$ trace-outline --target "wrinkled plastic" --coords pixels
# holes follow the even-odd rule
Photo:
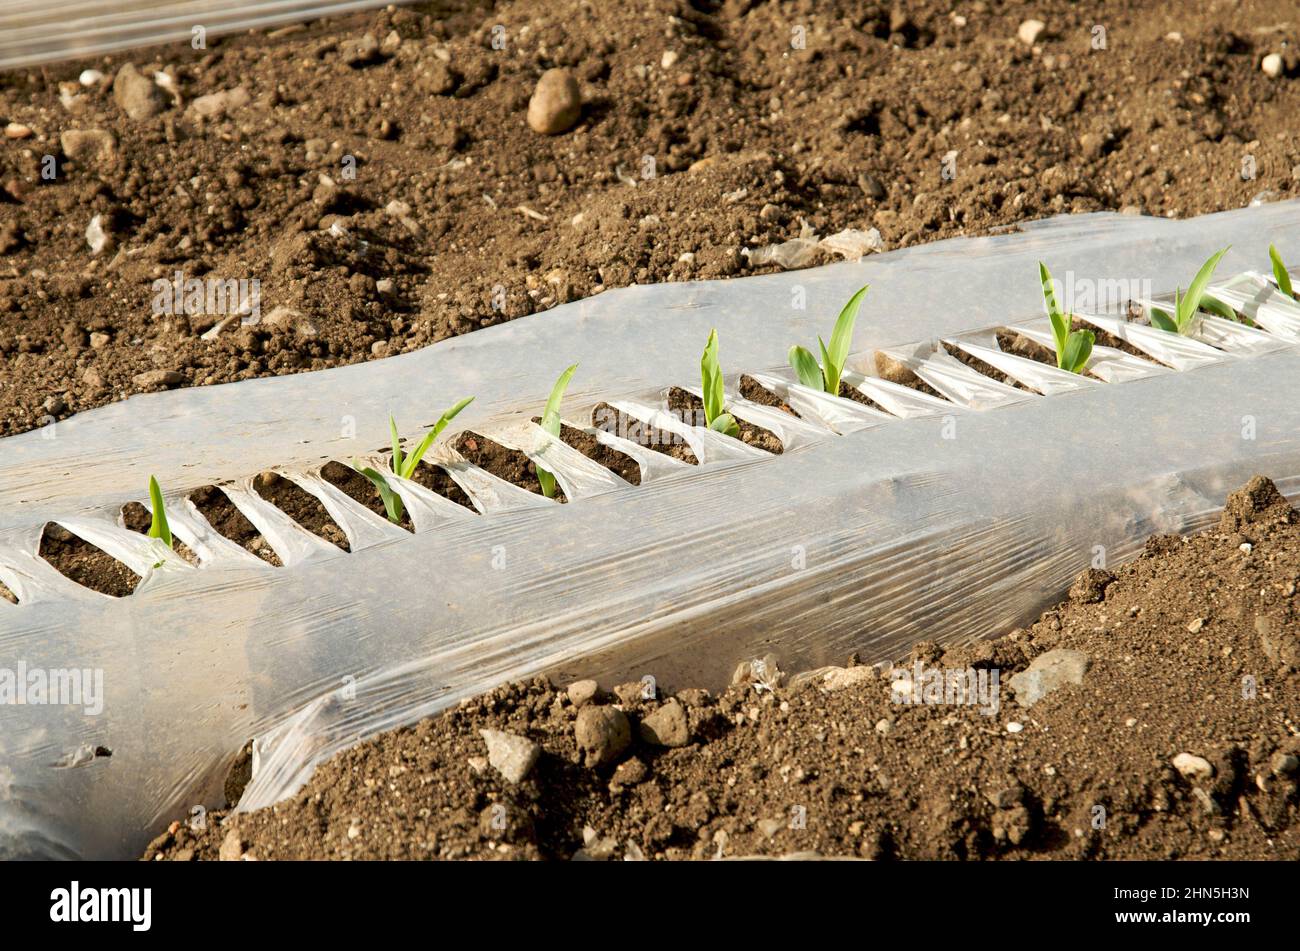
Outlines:
[[[33,0],[8,0],[0,6],[0,70],[105,54],[130,48],[174,42],[192,46],[196,27],[203,27],[205,37],[276,26],[385,5],[385,0],[257,0],[253,2],[222,2],[218,0],[79,0],[55,4]]]
[[[129,858],[174,817],[220,803],[222,779],[238,748],[255,736],[255,771],[240,808],[265,806],[301,787],[316,763],[363,737],[435,712],[502,681],[543,673],[616,682],[652,674],[662,686],[722,686],[739,660],[775,652],[787,671],[840,663],[854,650],[868,663],[902,656],[916,640],[964,643],[1025,623],[1103,552],[1111,564],[1134,554],[1149,533],[1205,526],[1230,491],[1262,471],[1293,496],[1300,488],[1300,358],[1294,334],[1270,351],[1152,336],[1124,323],[1106,324],[1150,354],[1152,362],[1100,348],[1089,365],[1119,381],[1068,386],[1053,366],[990,354],[1001,325],[1044,339],[1037,259],[1086,277],[1141,276],[1164,294],[1216,248],[1233,245],[1220,271],[1228,278],[1266,260],[1269,240],[1300,260],[1300,205],[1288,202],[1182,222],[1108,215],[1061,218],[998,237],[949,241],[811,270],[720,282],[626,288],[380,361],[300,375],[139,396],[0,443],[0,577],[21,603],[0,602],[0,666],[102,669],[106,698],[99,716],[70,706],[0,705],[0,854]],[[325,460],[382,462],[390,412],[410,439],[464,395],[477,396],[426,458],[445,467],[476,503],[476,514],[406,481],[398,484],[417,530],[411,535],[361,507],[318,477]],[[562,410],[566,422],[584,428],[600,402],[680,435],[702,463],[691,466],[611,433],[596,436],[641,463],[643,484],[633,488],[532,424],[561,370],[580,362]],[[670,385],[697,386],[701,349],[716,326],[732,412],[776,432],[788,449],[778,457],[672,417],[660,398]],[[844,300],[869,281],[846,377],[881,409],[800,387],[784,363],[787,347],[827,335]],[[77,586],[35,555],[43,524],[53,519],[145,576],[133,596],[115,600]],[[556,475],[569,503],[554,503],[476,469],[447,448],[462,428],[520,449]],[[306,531],[252,490],[254,474],[274,467],[320,499],[351,540],[350,555]],[[274,569],[213,532],[184,496],[218,482],[283,559]],[[174,531],[202,560],[195,568],[119,522],[123,503],[146,500],[150,473],[165,487]],[[1259,327],[1293,328],[1300,309],[1247,275],[1214,286],[1221,300],[1233,293]],[[985,378],[941,349],[941,340],[964,342],[1033,392]],[[873,355],[892,352],[947,400],[877,377]],[[743,371],[778,392],[803,418],[740,400],[736,387]]]

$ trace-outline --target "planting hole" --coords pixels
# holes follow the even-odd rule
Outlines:
[[[1071,327],[1072,331],[1090,330],[1094,333],[1096,346],[1103,346],[1122,351],[1127,354],[1149,362],[1156,359],[1133,345],[1106,331],[1082,321],[1078,318],[1073,318]]]
[[[17,604],[18,600],[11,590],[0,580],[0,601],[5,601],[12,604]]]
[[[877,372],[881,378],[889,382],[904,386],[940,399],[946,399],[943,395],[928,384],[902,363],[891,358],[878,350],[875,355],[875,361]]]
[[[890,415],[889,411],[855,387],[841,379],[838,396]]]
[[[275,506],[308,531],[346,551],[350,551],[350,546],[345,533],[330,516],[320,501],[296,484],[274,472],[267,471],[259,474],[254,483],[255,491],[265,500]]]
[[[692,465],[698,464],[698,460],[682,437],[647,424],[616,409],[608,403],[601,403],[593,409],[592,420],[595,427],[615,435]]]
[[[670,411],[679,415],[685,423],[706,426],[703,401],[679,387],[671,387],[668,394],[668,403]],[[770,431],[735,417],[740,433],[739,439],[747,444],[774,454],[781,454],[784,448],[778,437]]]
[[[217,533],[241,546],[274,567],[282,567],[282,561],[252,523],[244,516],[218,487],[210,485],[195,490],[190,496],[190,501]]]
[[[593,435],[561,423],[560,439],[566,444],[609,470],[632,485],[640,485],[641,476],[639,464],[627,455],[601,443]],[[534,417],[531,422],[540,425],[541,417]]]
[[[123,522],[126,528],[132,531],[147,535],[152,523],[152,516],[148,508],[138,502],[131,502],[123,506],[122,513]],[[198,556],[173,533],[173,550],[191,565],[198,565]]]
[[[38,551],[39,555],[67,578],[91,590],[115,597],[123,597],[132,594],[141,579],[134,572],[102,550],[54,523],[46,523]]]
[[[945,342],[943,346],[946,352],[969,368],[995,381],[1029,393],[1034,391],[1007,374],[987,363],[967,353],[959,347]]]
[[[798,413],[773,392],[762,385],[748,375],[741,375],[739,383],[739,389],[741,396],[753,403],[777,409],[795,417],[800,418]]]
[[[355,501],[386,520],[388,515],[377,487],[361,473],[350,467],[331,460],[319,471],[322,478],[342,491]],[[409,531],[414,530],[409,514],[403,505],[402,515],[396,524]]]
[[[542,494],[541,485],[536,473],[536,466],[524,453],[507,448],[477,433],[467,431],[459,434],[452,447],[469,462],[506,481],[532,492]],[[561,502],[567,501],[562,488],[556,483],[555,500]]]
[[[477,514],[477,510],[470,498],[457,482],[441,467],[421,461],[410,479],[428,490],[470,510]]]

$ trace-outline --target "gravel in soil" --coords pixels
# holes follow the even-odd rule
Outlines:
[[[994,640],[951,649],[920,643],[892,674],[853,664],[785,677],[775,657],[742,666],[732,687],[719,696],[689,687],[664,696],[637,682],[602,690],[592,681],[557,687],[542,678],[500,687],[440,715],[368,740],[322,764],[303,790],[274,807],[246,815],[219,814],[200,832],[178,821],[146,848],[146,860],[374,858],[574,859],[695,859],[802,852],[876,859],[1300,859],[1300,517],[1267,479],[1257,478],[1230,496],[1218,525],[1194,537],[1154,536],[1140,557],[1114,571],[1087,569],[1066,598],[1030,625]],[[931,689],[934,670],[960,672],[969,692]]]
[[[1272,0],[1214,7],[1180,0],[1157,9],[1135,0],[1107,4],[1100,47],[1093,10],[1064,2],[889,3],[654,0],[648,7],[580,3],[448,1],[317,21],[296,32],[210,38],[207,51],[180,44],[2,74],[0,82],[0,260],[0,435],[14,434],[138,392],[292,373],[383,357],[623,285],[751,274],[745,252],[793,238],[805,222],[819,234],[876,227],[887,250],[1059,213],[1108,210],[1185,217],[1297,193],[1300,155],[1292,121],[1300,109],[1294,4]],[[231,319],[202,281],[260,281],[259,322]],[[1027,43],[1019,27],[1032,17],[1046,25]],[[77,78],[88,66],[104,74],[86,87]],[[1272,74],[1260,68],[1270,53],[1281,58]],[[168,75],[171,93],[150,80]]]

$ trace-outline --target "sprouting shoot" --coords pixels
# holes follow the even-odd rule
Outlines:
[[[1044,263],[1039,262],[1040,277],[1045,306],[1052,326],[1058,368],[1074,373],[1082,373],[1086,367],[1095,342],[1095,334],[1089,330],[1072,331],[1071,315],[1064,312],[1060,306],[1051,274]]]
[[[865,285],[853,294],[840,313],[834,326],[829,347],[818,336],[818,341],[822,359],[821,366],[811,352],[798,345],[792,346],[788,355],[788,361],[803,385],[834,395],[839,395],[840,380],[851,344],[854,326],[861,303],[870,285]]]
[[[565,391],[577,368],[578,364],[573,364],[562,373],[554,385],[547,402],[540,424],[542,429],[554,437],[559,437],[561,430],[560,407]],[[552,473],[538,466],[537,474],[543,495],[547,498],[555,498],[556,480]]]
[[[725,410],[724,389],[723,376],[719,366],[717,333],[715,328],[710,333],[701,361],[701,372],[703,399],[706,421],[708,428],[733,437],[738,437],[740,432],[738,424],[732,415]]]
[[[424,437],[413,452],[408,455],[403,455],[395,421],[390,414],[390,432],[392,444],[392,472],[401,478],[410,479],[414,474],[422,458],[436,439],[454,417],[473,401],[474,397],[469,397],[462,400],[446,411]],[[379,493],[389,520],[395,523],[400,522],[404,509],[400,496],[392,489],[384,475],[370,467],[361,466],[354,462],[354,466],[375,486]]]
[[[170,550],[173,544],[173,539],[167,519],[163,497],[160,487],[155,477],[151,475],[149,481],[149,491],[152,513],[151,523],[147,533],[148,537],[160,539]],[[158,567],[164,562],[160,561],[153,565],[154,569]]]
[[[1220,260],[1229,249],[1225,247],[1211,256],[1201,267],[1184,295],[1179,287],[1175,295],[1175,307],[1173,313],[1160,308],[1151,308],[1150,317],[1153,326],[1171,333],[1185,335],[1191,330],[1195,318],[1200,309],[1232,321],[1238,320],[1236,313],[1224,303],[1206,293],[1206,289]]]
[[[1294,295],[1292,283],[1289,273],[1275,245],[1270,244],[1269,251],[1273,275],[1280,292],[1289,298],[1294,299]]]

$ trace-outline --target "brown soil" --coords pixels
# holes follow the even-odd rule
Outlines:
[[[563,442],[609,470],[632,485],[640,485],[641,477],[640,466],[635,460],[623,453],[601,443],[593,435],[561,423],[560,438]],[[540,425],[541,417],[534,417],[532,423]]]
[[[469,496],[447,472],[441,468],[422,461],[417,466],[411,480],[423,487],[468,509],[477,513],[477,510]]]
[[[1300,723],[1300,517],[1264,478],[1231,495],[1218,526],[1194,537],[1153,536],[1140,557],[1113,573],[1089,568],[1062,602],[1026,629],[961,649],[919,643],[905,665],[999,671],[1000,710],[989,717],[977,705],[893,702],[890,680],[873,669],[837,668],[838,688],[821,673],[799,676],[769,691],[741,681],[720,697],[681,689],[674,698],[643,699],[641,683],[624,685],[590,702],[618,705],[636,725],[673,703],[683,706],[690,735],[684,745],[665,748],[643,733],[613,763],[588,769],[574,738],[574,701],[543,679],[502,687],[438,717],[368,740],[322,765],[303,792],[268,810],[215,822],[199,835],[179,823],[149,846],[145,859],[212,859],[224,841],[259,859],[350,858],[569,858],[575,856],[693,858],[802,851],[871,858],[1300,859]],[[1010,677],[1046,651],[1083,651],[1089,663],[1081,684],[1067,684],[1024,710],[1009,687]],[[544,750],[525,780],[513,785],[484,763],[483,727],[525,735]],[[1210,773],[1185,775],[1172,762],[1184,752],[1204,759]]]
[[[779,397],[748,375],[742,374],[739,383],[739,389],[741,396],[750,401],[758,404],[778,409],[799,419],[799,414]]]
[[[1009,375],[1004,373],[986,362],[971,355],[954,345],[944,343],[943,346],[945,351],[968,367],[993,380],[1026,392],[1035,392],[1029,387],[1021,383]]]
[[[704,404],[700,399],[678,387],[671,387],[668,393],[668,406],[670,411],[677,414],[684,421],[692,425],[705,426]],[[774,454],[782,454],[783,446],[775,433],[734,416],[739,429],[739,439],[747,444]]]
[[[839,387],[839,396],[853,401],[890,415],[889,411],[855,387],[842,380]]]
[[[350,545],[343,530],[329,515],[320,501],[290,480],[270,471],[259,474],[254,484],[255,490],[262,498],[274,505],[307,530],[346,551],[350,551]]]
[[[363,475],[350,467],[337,462],[331,461],[321,468],[322,477],[357,502],[383,518],[388,519],[388,514],[377,488]],[[403,513],[397,524],[408,531],[413,531],[413,524],[408,513],[403,506]]]
[[[12,604],[17,604],[18,600],[16,596],[3,582],[0,582],[0,599],[8,602]]]
[[[45,526],[37,553],[67,578],[89,589],[115,597],[124,597],[133,593],[141,578],[124,565],[97,547],[54,523],[50,523]]]
[[[874,359],[877,372],[881,378],[889,382],[895,383],[938,398],[947,400],[944,396],[928,384],[902,363],[887,356],[883,352],[877,351]]]
[[[540,495],[542,491],[535,464],[522,452],[507,448],[477,433],[466,431],[456,438],[453,446],[467,461],[508,482]],[[556,482],[554,499],[559,502],[567,502],[563,488]]]
[[[274,567],[282,567],[282,561],[249,520],[242,514],[222,491],[215,486],[203,486],[191,493],[190,500],[218,534],[240,545]]]
[[[594,408],[592,416],[594,427],[693,465],[698,463],[696,456],[686,443],[677,435],[641,422],[615,409],[607,403],[601,403]]]
[[[977,232],[1055,213],[1116,209],[1183,217],[1242,205],[1259,192],[1293,196],[1300,153],[1292,126],[1300,104],[1294,7],[1284,0],[1213,6],[1179,0],[1159,8],[1132,0],[1106,5],[1106,48],[1093,48],[1095,11],[1062,1],[952,4],[925,0],[896,9],[884,2],[692,3],[656,0],[652,10],[571,0],[446,1],[315,22],[297,33],[210,38],[206,52],[181,44],[0,75],[0,121],[30,127],[30,137],[2,140],[0,153],[0,436],[146,390],[296,372],[390,355],[627,283],[734,276],[749,271],[743,251],[793,237],[804,219],[823,235],[848,227],[880,229],[887,249]],[[200,339],[218,314],[155,315],[153,281],[182,277],[260,280],[263,321]],[[577,128],[556,137],[534,134],[523,119],[539,73],[555,65],[574,71],[585,102]],[[145,75],[171,70],[179,96],[150,118],[129,120],[115,102],[111,79],[128,62]],[[199,118],[194,99],[243,86],[249,98],[220,117]],[[101,129],[113,136],[101,153],[64,155],[61,133]],[[1017,26],[1032,16],[1049,24],[1032,49],[1016,39]],[[97,213],[112,245],[92,256],[84,232]],[[1259,64],[1270,51],[1284,55],[1285,75],[1269,79]],[[93,65],[108,77],[93,89],[76,86],[79,71]],[[46,154],[58,163],[53,181],[40,176]],[[1256,178],[1242,180],[1245,155],[1253,156]],[[490,42],[497,24],[505,27],[503,50]]]

